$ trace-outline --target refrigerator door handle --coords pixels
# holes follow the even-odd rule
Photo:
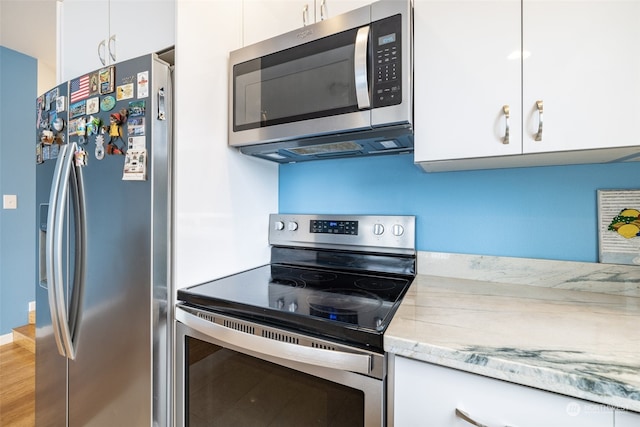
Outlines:
[[[61,338],[58,308],[59,305],[58,300],[59,296],[57,292],[56,280],[62,281],[62,260],[61,256],[62,248],[62,232],[57,225],[58,222],[62,223],[62,219],[63,215],[57,211],[58,201],[60,194],[61,176],[68,146],[63,144],[60,149],[54,172],[50,193],[49,206],[49,210],[47,220],[47,227],[45,255],[46,261],[46,280],[48,292],[48,299],[51,316],[53,331],[58,351],[62,356],[66,356],[65,350]]]
[[[82,182],[81,172],[74,167],[75,153],[77,148],[75,142],[61,146],[54,174],[50,196],[50,209],[47,224],[47,242],[46,246],[48,294],[54,334],[59,353],[63,356],[73,360],[76,354],[75,343],[77,335],[84,283],[84,219],[76,218],[74,222],[76,234],[74,285],[70,298],[71,317],[67,318],[67,310],[65,302],[62,254],[62,249],[65,212],[69,195],[70,184],[73,184],[74,208],[77,218],[80,211],[84,216],[84,198],[79,189]]]
[[[73,286],[71,292],[69,308],[69,316],[68,323],[65,323],[69,339],[67,351],[68,357],[73,360],[76,356],[77,346],[77,340],[79,335],[80,323],[82,316],[82,304],[84,297],[85,280],[86,240],[86,213],[84,197],[84,184],[81,166],[72,166],[70,170],[70,189],[72,193],[74,215],[75,233],[75,254]],[[72,157],[72,164],[74,163],[75,157],[75,152]]]

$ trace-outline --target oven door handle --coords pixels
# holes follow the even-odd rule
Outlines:
[[[371,355],[360,354],[306,347],[290,343],[278,341],[247,333],[223,326],[198,317],[178,307],[176,311],[176,320],[197,331],[211,337],[238,348],[271,356],[291,361],[304,363],[317,366],[365,374],[369,374],[371,370]]]

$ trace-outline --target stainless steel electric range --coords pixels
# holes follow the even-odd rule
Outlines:
[[[210,282],[179,290],[176,311],[178,386],[177,425],[258,426],[314,425],[319,426],[385,426],[386,358],[383,347],[384,333],[416,273],[415,235],[415,216],[284,215],[272,214],[269,219],[269,242],[271,246],[271,263]]]

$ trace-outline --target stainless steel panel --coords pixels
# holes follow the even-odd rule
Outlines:
[[[384,412],[385,390],[384,381],[347,371],[342,371],[328,367],[320,367],[297,362],[289,361],[261,354],[260,349],[250,350],[238,348],[225,342],[202,333],[185,325],[180,322],[176,322],[176,412],[175,425],[179,427],[185,426],[185,400],[187,391],[186,387],[186,365],[188,361],[186,353],[186,340],[188,336],[245,354],[263,360],[277,364],[362,391],[364,395],[364,421],[365,427],[380,427],[384,425]]]
[[[415,216],[343,215],[315,215],[293,214],[271,214],[269,224],[269,241],[270,245],[316,247],[321,248],[338,248],[344,250],[351,250],[371,252],[379,252],[403,254],[415,254]],[[312,220],[353,221],[358,221],[358,235],[345,235],[314,233],[310,232],[310,224]],[[401,235],[393,234],[396,226],[401,226],[403,231]],[[282,228],[278,229],[281,222]]]
[[[112,155],[98,161],[89,148],[89,163],[82,169],[88,234],[86,240],[86,288],[83,299],[82,321],[78,323],[76,360],[68,361],[56,353],[44,285],[37,285],[37,319],[36,418],[39,425],[64,426],[169,425],[170,399],[169,375],[171,359],[167,302],[171,273],[169,268],[171,209],[171,71],[154,54],[116,64],[116,84],[143,71],[149,71],[150,86],[146,104],[147,181],[123,181],[124,156]],[[48,199],[41,187],[50,185],[53,161],[37,166],[37,201],[44,204]],[[64,257],[65,281],[73,267],[75,243],[66,230],[67,241]],[[160,87],[166,89],[165,120],[158,119],[157,92]],[[129,100],[115,106],[115,111],[126,107]],[[75,227],[72,221],[66,229]]]
[[[401,14],[402,18],[402,33],[403,35],[401,57],[402,57],[402,74],[401,78],[402,86],[402,103],[397,105],[372,109],[371,112],[371,123],[374,128],[395,123],[406,123],[413,124],[413,37],[412,0],[408,1],[396,1],[392,0],[376,2],[371,5],[371,17],[373,21],[397,14]]]
[[[412,0],[382,0],[373,4],[238,50],[230,53],[229,78],[229,97],[228,145],[240,148],[243,153],[282,163],[360,155],[374,155],[413,152],[413,89]],[[402,102],[397,105],[362,110],[238,131],[234,131],[234,103],[234,65],[279,52],[338,33],[367,26],[372,22],[398,13],[402,14],[402,59],[401,72]],[[359,105],[363,109],[367,103],[360,100],[364,98],[360,90]],[[344,143],[348,146],[353,148],[344,148]]]

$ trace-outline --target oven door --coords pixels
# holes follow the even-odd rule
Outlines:
[[[176,310],[176,374],[177,378],[176,409],[176,426],[292,426],[311,425],[318,426],[379,427],[384,425],[384,355],[345,348],[336,349],[334,344],[314,339],[311,348],[298,345],[305,340],[304,336],[216,314],[178,306]],[[368,375],[351,372],[350,368],[371,371]]]

